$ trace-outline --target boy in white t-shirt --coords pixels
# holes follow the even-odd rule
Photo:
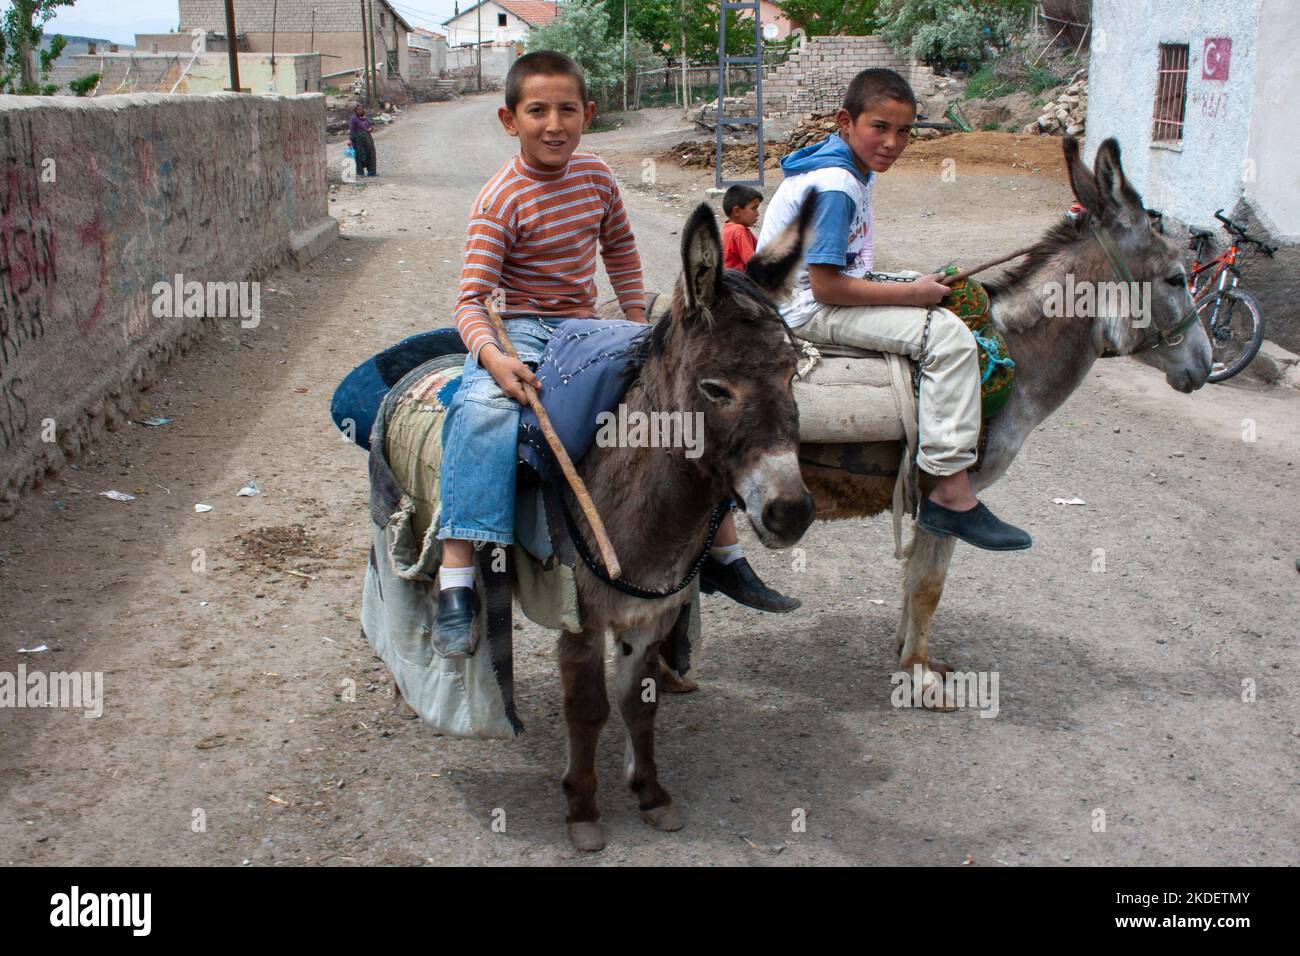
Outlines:
[[[890,69],[868,69],[853,78],[836,118],[840,132],[789,155],[781,164],[786,177],[770,201],[758,242],[759,251],[796,218],[808,191],[817,191],[812,240],[791,301],[781,312],[795,335],[812,342],[907,354],[920,370],[918,468],[937,478],[932,491],[919,508],[919,527],[940,537],[952,536],[989,550],[1019,550],[1031,546],[1029,534],[996,518],[974,495],[966,470],[974,464],[981,419],[980,376],[974,336],[956,315],[936,306],[951,291],[935,273],[907,282],[873,281],[870,277],[875,237],[869,199],[877,176],[888,170],[906,147],[916,115],[916,99],[906,80]]]

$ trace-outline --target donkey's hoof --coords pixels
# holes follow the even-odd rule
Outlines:
[[[674,803],[669,803],[664,805],[646,810],[643,810],[641,814],[644,820],[657,830],[668,832],[674,832],[682,829],[685,824],[685,817],[678,804]]]
[[[952,690],[945,685],[944,676],[950,669],[945,665],[933,665],[933,669],[927,669],[923,672],[921,680],[922,689],[921,700],[923,709],[945,712],[957,710],[955,699]]]
[[[597,821],[584,821],[567,824],[567,831],[572,846],[579,851],[590,852],[601,851],[605,846],[605,842],[602,825]]]

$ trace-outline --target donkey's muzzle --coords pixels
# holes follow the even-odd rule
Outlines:
[[[806,490],[796,498],[781,498],[770,501],[764,507],[762,513],[762,524],[772,535],[786,546],[791,545],[800,539],[812,522],[815,514],[815,502],[811,493]]]
[[[736,491],[743,502],[750,522],[764,546],[777,549],[789,547],[796,543],[808,528],[815,515],[814,499],[804,484],[797,457],[793,451],[765,453],[738,477]]]

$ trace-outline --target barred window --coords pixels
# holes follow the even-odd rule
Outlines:
[[[1160,44],[1153,123],[1152,143],[1177,143],[1182,140],[1186,103],[1189,49],[1187,44]]]

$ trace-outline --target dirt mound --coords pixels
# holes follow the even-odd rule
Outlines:
[[[985,172],[1000,169],[1064,180],[1066,174],[1060,139],[1021,133],[972,132],[949,136],[937,141],[913,143],[898,161],[896,168],[906,168],[952,160],[958,176],[963,167],[980,169]]]

